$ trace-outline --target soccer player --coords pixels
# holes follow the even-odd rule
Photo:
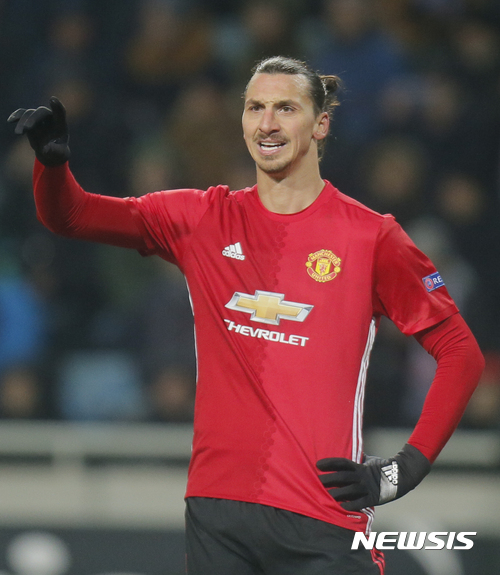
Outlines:
[[[192,300],[198,356],[198,376],[193,445],[186,496],[187,571],[189,575],[309,575],[383,572],[384,560],[379,551],[350,550],[354,531],[369,531],[375,506],[404,496],[424,478],[457,425],[484,367],[477,343],[446,290],[443,279],[428,258],[417,249],[391,215],[380,215],[345,195],[320,177],[319,154],[329,131],[338,78],[320,76],[303,62],[277,56],[258,63],[246,88],[242,121],[244,139],[256,166],[257,186],[235,192],[220,184],[203,191],[188,189],[155,192],[139,198],[116,198],[92,194],[79,187],[69,168],[68,129],[62,104],[52,97],[49,108],[21,109],[9,116],[19,134],[26,133],[35,152],[34,189],[38,218],[52,231],[67,236],[136,249],[144,255],[155,254],[179,267],[185,275]],[[370,353],[381,316],[388,316],[404,334],[411,335],[437,360],[437,369],[420,418],[407,443],[395,457],[384,459],[364,455],[362,433],[364,391]]]

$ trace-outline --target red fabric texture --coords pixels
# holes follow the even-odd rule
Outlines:
[[[122,198],[117,198],[89,193],[83,190],[72,174],[67,163],[57,167],[47,168],[35,159],[33,179],[35,201],[38,219],[51,231],[63,236],[105,243],[112,245],[146,251],[147,246],[132,214],[128,202]]]
[[[439,324],[415,334],[415,338],[437,361],[436,374],[426,398],[421,415],[409,440],[410,444],[417,448],[433,463],[456,428],[464,412],[468,402],[478,383],[484,368],[484,358],[474,337],[464,320],[459,314],[455,314]]]
[[[374,292],[373,305],[374,316],[383,315],[389,317],[403,334],[412,335],[438,323],[458,311],[444,286],[427,293],[423,286],[423,279],[436,271],[434,265],[415,245],[397,222],[391,217],[385,217],[378,234],[378,240],[374,256],[373,275]]]

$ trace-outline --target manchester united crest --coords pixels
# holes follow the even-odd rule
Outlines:
[[[341,260],[331,250],[320,250],[316,252],[309,254],[306,264],[308,274],[316,281],[323,283],[334,279],[341,270],[340,266]]]

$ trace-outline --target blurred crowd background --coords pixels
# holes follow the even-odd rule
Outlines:
[[[393,213],[419,247],[431,257],[479,342],[487,360],[485,373],[461,426],[498,429],[500,425],[500,3],[496,0],[40,0],[0,0],[0,114],[5,118],[18,107],[38,107],[55,94],[67,107],[70,127],[71,169],[87,191],[118,196],[135,196],[162,189],[228,184],[233,190],[255,184],[255,173],[241,136],[242,93],[255,61],[265,56],[280,54],[306,59],[320,73],[340,75],[344,83],[321,173],[343,192],[379,211]],[[184,279],[176,269],[157,258],[143,258],[136,252],[55,237],[36,220],[31,183],[33,153],[24,138],[14,137],[12,126],[5,123],[0,135],[0,418],[29,419],[190,422],[195,388],[193,325]],[[370,368],[365,420],[367,426],[411,426],[416,422],[436,364],[412,339],[404,337],[386,320],[381,325]]]

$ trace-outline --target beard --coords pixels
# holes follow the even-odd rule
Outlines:
[[[273,175],[282,173],[288,171],[288,170],[292,162],[288,159],[258,158],[257,165],[261,171],[269,175]]]

